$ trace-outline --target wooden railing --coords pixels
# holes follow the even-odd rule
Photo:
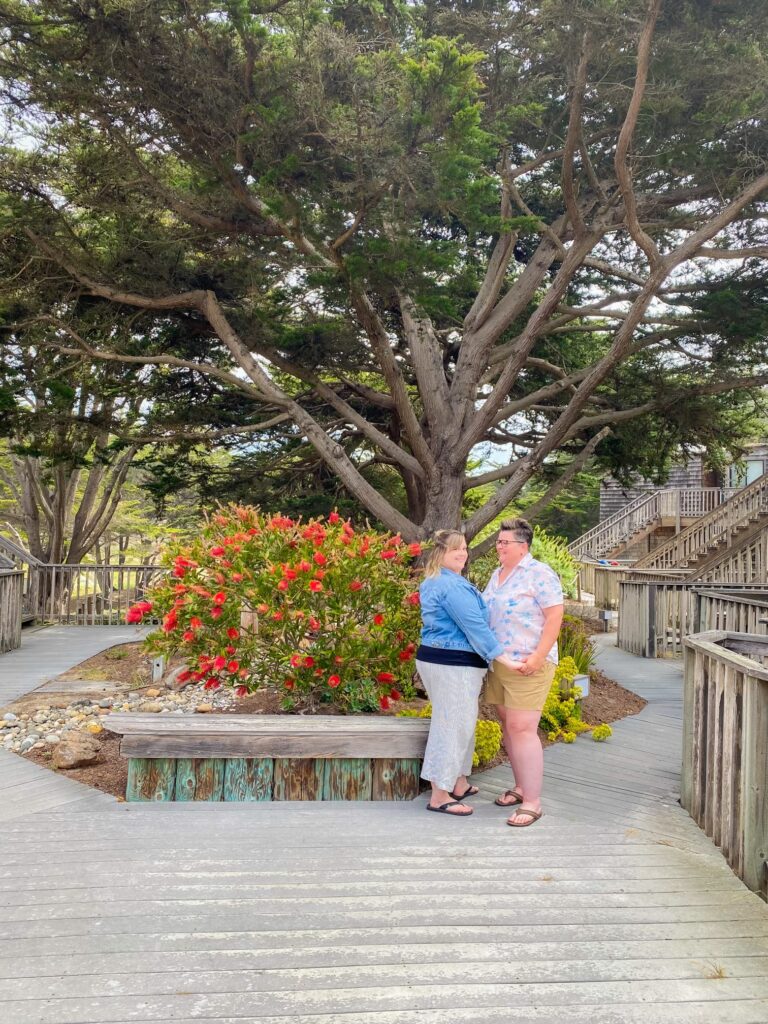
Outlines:
[[[693,574],[694,578],[703,582],[710,582],[714,581],[722,583],[764,581],[768,581],[768,522],[759,522],[753,533],[745,533],[733,548],[724,551],[707,563],[698,565]]]
[[[744,528],[768,511],[768,474],[764,474],[747,487],[738,491],[723,504],[635,563],[637,568],[668,568],[683,567],[721,544],[727,544],[736,531]]]
[[[0,570],[0,654],[20,647],[21,642],[22,612],[22,598],[24,579],[23,571],[14,569]]]
[[[688,579],[668,580],[650,580],[633,573],[620,582],[619,614],[617,644],[621,649],[641,657],[672,657],[682,655],[685,636],[713,628],[727,620],[729,629],[736,629],[736,624],[751,623],[754,632],[764,631],[759,620],[768,617],[768,584],[706,584]]]
[[[768,899],[766,861],[768,850],[768,669],[759,663],[768,658],[768,637],[714,630],[685,638],[683,745],[681,804],[723,853],[735,873],[752,890]]]
[[[81,625],[109,625],[124,622],[126,612],[130,605],[145,597],[150,586],[167,571],[164,567],[153,565],[44,565],[37,568],[37,618],[44,621]]]
[[[652,523],[662,519],[674,519],[679,530],[681,519],[700,517],[716,508],[736,493],[736,489],[714,488],[666,488],[642,494],[569,545],[569,551],[577,559],[587,556],[599,558],[609,554]]]

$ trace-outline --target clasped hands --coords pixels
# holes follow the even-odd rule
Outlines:
[[[526,676],[534,674],[542,668],[546,658],[536,654],[532,654],[521,660],[514,660],[504,653],[496,659],[501,664],[511,670]]]

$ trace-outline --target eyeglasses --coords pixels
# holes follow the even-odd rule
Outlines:
[[[526,541],[518,540],[511,540],[513,541],[504,540],[498,539],[500,540],[496,540],[496,546],[500,546],[504,547],[508,546],[512,544],[526,544]]]

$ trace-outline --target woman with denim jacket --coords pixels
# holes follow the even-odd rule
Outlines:
[[[473,810],[463,801],[479,791],[466,780],[472,766],[479,694],[489,662],[495,659],[513,669],[518,665],[504,654],[503,648],[490,629],[488,610],[478,590],[461,575],[468,556],[465,537],[458,531],[438,530],[433,537],[434,546],[427,560],[425,578],[419,589],[423,626],[416,661],[419,674],[432,704],[431,725],[421,775],[431,783],[432,791],[427,810],[467,817]]]

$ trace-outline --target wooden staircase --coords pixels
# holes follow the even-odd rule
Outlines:
[[[616,556],[664,526],[670,527],[679,532],[683,524],[700,517],[719,507],[737,492],[733,489],[717,488],[665,488],[643,494],[569,544],[569,550],[575,559],[598,559]]]
[[[638,569],[696,569],[696,578],[751,538],[760,534],[763,528],[768,526],[768,474],[764,474],[748,486],[735,492],[730,498],[675,536],[638,561],[633,568]]]

